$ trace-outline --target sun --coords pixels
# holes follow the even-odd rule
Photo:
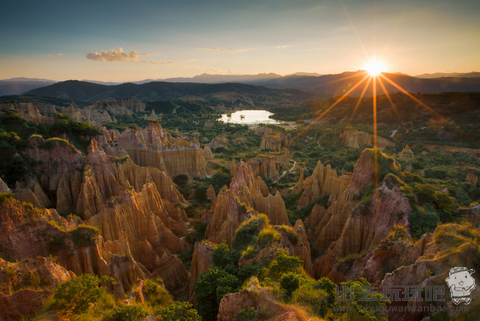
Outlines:
[[[371,59],[364,67],[365,70],[372,76],[376,76],[385,71],[385,64],[381,61],[375,59]]]

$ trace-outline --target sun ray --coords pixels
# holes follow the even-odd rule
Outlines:
[[[348,12],[342,0],[340,0],[342,6],[344,11],[355,34],[357,38],[357,39],[361,46],[363,50],[365,55],[368,57],[368,53],[362,41],[361,40],[360,36],[359,36],[355,26],[354,25]]]
[[[353,117],[357,110],[360,104],[362,99],[365,94],[372,79],[372,77],[369,77],[367,82],[363,90],[353,111],[349,121],[350,122],[352,121]]]
[[[442,120],[445,120],[445,118],[438,113],[437,112],[414,96],[399,85],[384,75],[382,74],[380,74],[380,78],[381,77],[408,96],[416,102],[420,104],[420,105],[424,107]]]
[[[375,190],[376,188],[377,190],[379,181],[377,180],[379,179],[378,174],[378,159],[377,138],[377,98],[376,85],[376,81],[377,77],[372,77],[373,79],[373,113],[374,135],[374,152],[375,174]]]
[[[406,5],[399,19],[392,32],[383,49],[381,54],[380,55],[380,59],[384,59],[383,58],[388,47],[399,26],[405,15],[407,9],[411,1],[412,0],[409,0],[409,1]]]
[[[382,89],[390,103],[395,112],[399,119],[402,124],[403,127],[404,125],[404,123],[401,116],[392,99],[391,98],[391,97],[383,83],[382,79],[380,78],[378,78],[379,83]]]
[[[363,82],[364,82],[367,77],[369,77],[370,76],[366,75],[358,82],[344,94],[334,103],[318,116],[299,133],[286,144],[284,148],[286,148],[289,146],[304,133],[313,125],[318,121],[327,113],[339,103],[354,90]]]
[[[355,73],[355,74],[343,77],[342,78],[333,80],[326,83],[327,84],[329,84],[345,80],[352,78],[358,77],[359,75],[359,73]],[[360,75],[368,74],[367,73],[367,72],[361,72]]]

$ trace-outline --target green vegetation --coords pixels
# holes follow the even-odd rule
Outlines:
[[[78,246],[83,247],[87,247],[95,244],[95,240],[98,236],[100,234],[100,230],[98,228],[90,226],[84,225],[80,225],[74,229],[69,231],[69,233],[71,237],[73,242]]]
[[[133,305],[123,306],[116,308],[106,315],[103,320],[108,321],[134,321],[141,320],[149,314],[147,310],[141,306]]]
[[[55,300],[54,307],[68,314],[70,313],[76,315],[86,313],[90,305],[98,301],[106,292],[106,287],[99,285],[105,281],[113,282],[113,278],[105,276],[100,278],[89,274],[83,274],[59,285],[55,291],[54,300]]]
[[[159,317],[164,321],[176,321],[180,320],[191,321],[202,321],[202,319],[196,310],[194,309],[192,304],[185,302],[176,302],[170,306],[166,307],[160,307],[155,310],[155,315]]]
[[[234,248],[241,250],[246,249],[255,239],[256,241],[257,236],[264,227],[268,226],[268,218],[264,213],[259,215],[255,216],[240,225],[235,234],[235,237],[233,243]]]
[[[10,110],[2,110],[0,113],[0,147],[3,151],[0,155],[0,171],[2,174],[2,179],[9,185],[14,185],[16,181],[21,181],[27,173],[34,174],[32,166],[37,164],[37,160],[29,159],[23,153],[30,139],[44,137],[46,141],[38,147],[48,150],[52,150],[57,145],[64,147],[69,146],[73,152],[81,151],[86,152],[91,137],[100,133],[100,130],[95,126],[86,123],[74,121],[70,117],[55,113],[56,121],[52,124],[36,124],[27,120],[17,113]],[[57,138],[62,135],[66,135],[68,140]]]

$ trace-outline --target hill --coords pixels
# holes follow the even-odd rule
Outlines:
[[[278,79],[260,80],[251,83],[277,89],[291,88],[324,95],[324,96],[341,95],[362,79],[365,75],[365,71],[357,71],[355,72],[345,72],[340,74],[326,75],[315,77],[309,76],[301,77],[297,76],[293,77],[283,77]],[[476,92],[480,91],[480,77],[476,78],[466,78],[448,77],[432,79],[419,78],[399,73],[384,73],[384,75],[409,92],[414,93],[420,92],[425,93],[462,92]],[[401,91],[385,81],[383,81],[388,92],[393,93]],[[352,92],[350,96],[359,96],[363,89],[363,85]],[[372,85],[366,92],[367,97],[372,95]]]
[[[150,100],[160,100],[184,98],[191,100],[200,100],[205,99],[212,102],[242,106],[249,105],[262,105],[292,103],[302,102],[314,99],[315,95],[297,90],[279,90],[258,86],[236,83],[214,84],[184,83],[154,82],[139,84],[127,83],[111,86],[103,85],[79,81],[72,80],[61,82],[48,86],[31,90],[25,94],[31,95],[50,96],[66,99],[84,101],[95,101],[104,99],[125,98],[136,98],[143,101]]]

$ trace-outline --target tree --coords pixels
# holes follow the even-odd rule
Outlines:
[[[211,320],[216,320],[220,300],[226,293],[237,292],[239,285],[238,279],[234,275],[228,274],[225,270],[215,267],[205,272],[200,275],[199,280],[195,283],[196,303],[195,307],[204,320],[208,321]]]
[[[115,309],[109,313],[104,319],[104,321],[132,321],[143,320],[149,313],[143,306],[130,305],[128,306],[123,306]]]
[[[193,305],[187,302],[175,302],[174,304],[167,307],[160,307],[155,311],[155,315],[161,317],[163,321],[177,321],[181,320],[190,321],[202,321],[202,319],[198,313],[193,307]]]
[[[54,294],[55,305],[58,309],[76,314],[82,314],[86,312],[91,304],[95,303],[106,292],[106,288],[99,285],[103,282],[109,281],[114,283],[114,279],[107,276],[100,277],[89,274],[83,274],[72,279],[58,286]]]

